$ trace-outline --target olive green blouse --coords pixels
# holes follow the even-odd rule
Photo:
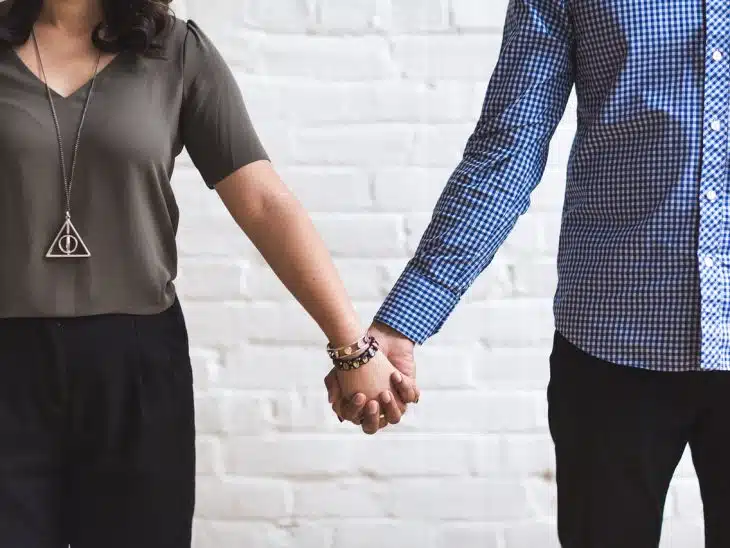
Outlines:
[[[177,267],[176,235],[178,224],[178,210],[170,182],[175,159],[185,147],[209,188],[244,165],[268,158],[251,124],[238,85],[219,52],[195,23],[176,20],[164,39],[164,59],[153,59],[122,52],[98,74],[82,131],[72,194],[72,221],[92,255],[87,258],[46,259],[46,253],[64,221],[64,192],[57,138],[44,83],[31,72],[11,47],[0,46],[0,317],[60,317],[118,313],[150,314],[162,311],[174,302]],[[68,168],[89,82],[66,99],[53,92]]]

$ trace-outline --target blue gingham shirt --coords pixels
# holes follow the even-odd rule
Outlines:
[[[489,85],[481,118],[467,145],[463,159],[448,182],[417,251],[375,318],[420,343],[438,331],[471,283],[487,265],[529,204],[530,193],[543,176],[550,141],[574,86],[578,100],[577,129],[569,160],[558,260],[558,285],[554,302],[556,328],[569,340],[593,356],[618,364],[667,371],[730,369],[730,221],[728,217],[728,141],[730,86],[730,1],[720,0],[510,0],[500,57]]]

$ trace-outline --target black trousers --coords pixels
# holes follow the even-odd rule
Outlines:
[[[688,443],[699,480],[704,508],[706,548],[729,548],[730,542],[730,372],[656,372],[611,364],[589,356],[556,333],[551,360],[551,376],[548,391],[550,429],[555,444],[557,463],[559,537],[563,548],[656,548],[659,544],[665,498],[675,469]]]
[[[177,302],[163,313],[149,316],[112,315],[67,319],[0,319],[0,548],[164,548],[190,548],[194,497],[195,457],[192,378],[186,330],[180,306]]]

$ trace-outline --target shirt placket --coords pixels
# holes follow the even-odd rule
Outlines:
[[[730,16],[727,2],[723,0],[706,0],[705,69],[703,115],[702,164],[699,191],[698,263],[701,298],[701,366],[704,370],[725,367],[727,359],[724,352],[730,339],[726,318],[727,296],[726,280],[728,276],[726,254],[721,248],[726,230],[724,208],[727,177],[728,149],[728,128],[730,121],[728,114],[728,63],[727,32]]]

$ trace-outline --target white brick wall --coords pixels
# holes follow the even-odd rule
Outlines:
[[[546,548],[556,546],[552,448],[546,425],[547,358],[552,331],[551,298],[555,283],[555,252],[563,187],[563,172],[575,120],[572,106],[556,135],[545,179],[534,195],[533,205],[486,273],[476,283],[443,331],[417,353],[424,398],[397,429],[369,439],[331,417],[321,382],[328,368],[321,334],[295,304],[184,159],[175,179],[182,212],[180,288],[190,327],[196,376],[199,474],[195,548],[369,548],[376,546],[415,548]],[[416,245],[434,204],[474,124],[497,55],[506,0],[186,0],[173,4],[179,16],[193,18],[210,34],[234,68],[257,127],[280,172],[311,213],[333,254],[364,321],[369,320]],[[685,459],[671,488],[663,547],[701,547],[701,506],[690,460]]]

